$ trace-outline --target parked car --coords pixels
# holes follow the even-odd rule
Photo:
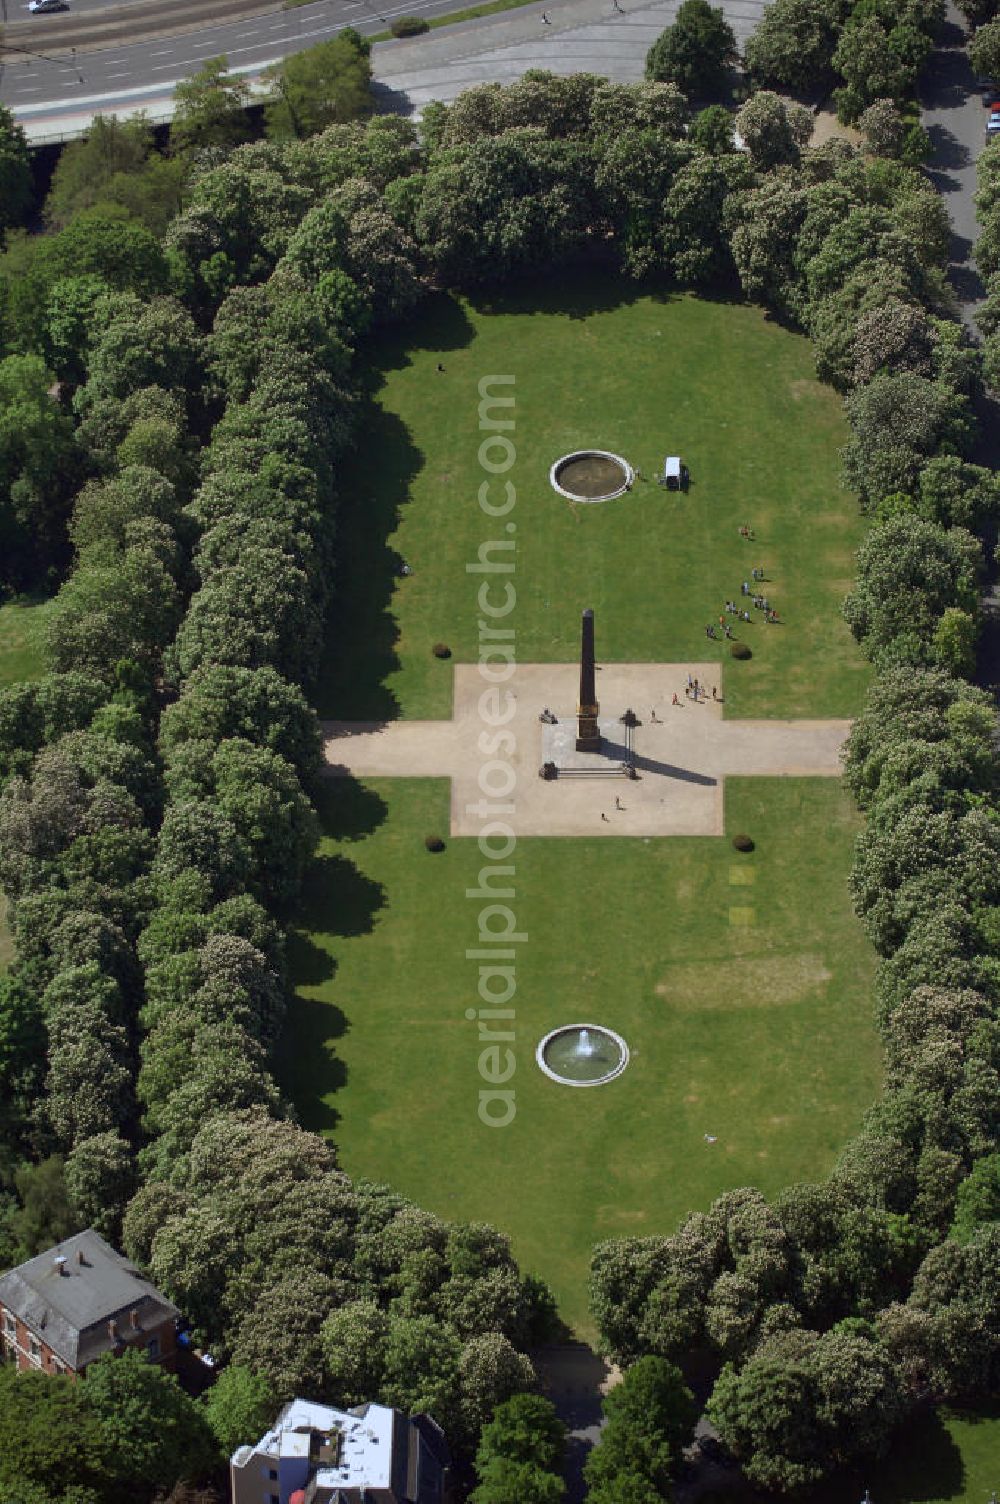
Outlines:
[[[69,8],[65,0],[29,0],[28,7],[29,12],[34,13],[39,13],[61,11]]]

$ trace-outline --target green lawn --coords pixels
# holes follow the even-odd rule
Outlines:
[[[45,671],[43,652],[43,635],[51,609],[51,602],[32,603],[19,601],[0,606],[0,689],[12,684],[40,677]]]
[[[581,607],[597,609],[598,656],[608,661],[674,661],[722,654],[703,631],[758,563],[766,569],[767,588],[786,624],[745,628],[755,659],[727,677],[728,714],[843,716],[858,708],[867,672],[838,613],[863,527],[855,500],[839,487],[839,448],[847,437],[840,399],[814,380],[811,347],[752,308],[683,297],[622,301],[613,284],[585,281],[478,309],[443,296],[375,349],[357,459],[343,472],[336,605],[317,703],[322,714],[352,718],[386,715],[443,717],[450,713],[451,664],[434,659],[431,645],[443,639],[462,662],[477,655],[476,578],[464,572],[483,540],[504,534],[479,511],[478,383],[489,374],[515,375],[517,460],[509,475],[517,489],[517,607],[512,620],[521,662],[575,660]],[[693,476],[688,494],[668,493],[648,479],[619,501],[587,507],[560,500],[548,486],[549,465],[561,454],[586,445],[620,452],[650,476],[668,452],[680,452]],[[744,521],[755,526],[756,542],[749,546],[738,534]],[[415,572],[399,578],[404,558]]]
[[[872,956],[853,917],[845,887],[857,817],[838,784],[820,780],[734,781],[727,788],[727,830],[748,829],[758,849],[740,858],[725,839],[522,840],[516,849],[516,917],[529,938],[517,954],[516,1121],[500,1131],[478,1121],[478,1038],[464,1011],[476,1003],[476,901],[466,898],[481,865],[476,842],[456,839],[437,857],[424,851],[424,835],[448,829],[448,787],[441,781],[330,784],[321,807],[326,831],[290,952],[298,993],[283,1041],[282,1078],[308,1126],[334,1135],[347,1170],[386,1181],[443,1216],[488,1220],[511,1234],[521,1262],[550,1281],[567,1322],[587,1336],[586,1274],[592,1243],[607,1236],[666,1232],[725,1188],[752,1182],[767,1190],[824,1173],[880,1088],[880,1053],[869,1015]],[[440,296],[417,321],[375,345],[357,458],[343,473],[336,596],[318,708],[341,718],[448,716],[453,667],[430,652],[443,639],[460,662],[477,656],[479,579],[465,570],[483,542],[516,520],[516,654],[521,663],[575,659],[581,606],[597,609],[598,656],[606,661],[700,660],[723,651],[703,631],[758,563],[785,625],[747,627],[754,659],[726,667],[727,714],[844,717],[859,707],[867,673],[838,613],[863,527],[854,501],[840,489],[838,449],[846,435],[839,399],[814,381],[810,345],[742,305],[632,295],[592,278],[478,307]],[[621,452],[648,474],[676,451],[691,468],[691,491],[677,496],[646,480],[619,501],[591,507],[560,501],[547,484],[552,460],[584,445]],[[628,1071],[608,1087],[576,1092],[547,1081],[534,1064],[535,1043],[552,1026],[594,1020],[619,1029],[633,1050]],[[479,507],[479,380],[514,374],[517,508],[505,522],[490,523]],[[752,548],[738,534],[749,520],[758,535]]]
[[[0,606],[0,690],[12,684],[40,677],[45,669],[42,646],[45,624],[50,611],[50,602],[43,602],[35,604],[19,601]],[[0,971],[4,971],[12,959],[13,941],[6,920],[7,907],[5,898],[0,893]]]
[[[484,1220],[510,1232],[522,1263],[551,1282],[565,1319],[587,1335],[586,1278],[590,1248],[601,1237],[671,1231],[680,1218],[728,1187],[752,1182],[771,1192],[790,1181],[822,1175],[880,1088],[879,1056],[870,1021],[871,955],[853,919],[845,883],[856,819],[838,784],[821,780],[737,780],[727,786],[727,828],[753,832],[757,850],[741,857],[725,839],[521,841],[517,847],[515,912],[528,939],[519,952],[516,999],[517,1119],[501,1131],[478,1121],[477,1038],[464,1010],[476,1004],[477,964],[464,956],[474,942],[478,905],[464,896],[482,865],[476,841],[454,839],[439,856],[424,851],[424,833],[447,828],[447,787],[433,780],[388,780],[369,785],[333,783],[321,805],[326,832],[290,956],[298,985],[279,1071],[307,1126],[334,1134],[347,1171],[385,1181],[443,1216]],[[633,1054],[625,1075],[607,1087],[574,1091],[546,1080],[534,1065],[535,1043],[553,1026],[595,1019],[622,1032]]]

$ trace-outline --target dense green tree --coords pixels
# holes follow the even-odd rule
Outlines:
[[[75,400],[81,416],[96,402],[106,397],[120,402],[146,388],[176,389],[193,397],[200,388],[202,351],[200,335],[189,313],[173,298],[157,298],[146,301],[127,293],[110,300],[105,320],[93,343],[88,360],[88,381]]]
[[[152,129],[147,119],[141,115],[122,120],[113,115],[98,115],[92,120],[87,137],[68,143],[59,155],[43,210],[44,218],[50,228],[61,229],[80,212],[105,202],[108,186],[117,174],[130,175],[141,171],[152,149]]]
[[[586,1459],[585,1472],[589,1487],[599,1490],[612,1489],[619,1474],[632,1475],[661,1497],[669,1494],[671,1481],[679,1467],[681,1450],[692,1439],[698,1409],[678,1370],[661,1358],[646,1356],[627,1370],[621,1383],[609,1391],[603,1403],[606,1420],[599,1442]]]
[[[646,58],[646,79],[677,84],[689,97],[704,98],[720,94],[725,90],[730,70],[736,59],[735,37],[722,8],[712,7],[707,0],[682,0],[674,22],[652,45]]]
[[[934,631],[931,646],[931,658],[933,663],[948,673],[960,677],[971,678],[975,670],[977,641],[979,633],[978,622],[972,613],[949,605],[944,611]]]
[[[902,1413],[902,1396],[886,1351],[871,1341],[835,1330],[820,1336],[813,1332],[792,1332],[764,1344],[739,1372],[728,1364],[716,1384],[707,1411],[725,1443],[741,1462],[748,1477],[757,1484],[784,1492],[816,1484],[829,1469],[881,1448]]]
[[[1000,1154],[994,1152],[978,1161],[958,1188],[954,1220],[950,1235],[959,1243],[968,1243],[976,1230],[984,1224],[1000,1222]]]
[[[991,738],[991,705],[982,691],[966,683],[930,670],[894,669],[875,677],[864,708],[853,724],[846,748],[845,778],[854,798],[866,809],[880,790],[882,779],[891,773],[897,756],[912,746],[925,750],[939,747],[941,772],[958,788],[980,789],[994,778],[996,757]],[[903,763],[904,782],[910,781]]]
[[[277,140],[310,137],[331,124],[351,121],[372,113],[370,44],[349,27],[336,36],[302,52],[294,53],[267,71],[266,78],[274,93],[265,110],[268,135]]]
[[[174,94],[175,109],[170,129],[170,148],[174,154],[184,154],[205,148],[230,148],[249,138],[250,128],[246,112],[250,97],[249,85],[245,79],[228,71],[228,59],[223,55],[205,61],[198,71],[176,83]]]
[[[690,148],[684,143],[674,142],[657,131],[625,131],[605,147],[595,180],[605,212],[618,233],[624,264],[631,275],[640,278],[663,268],[663,246],[661,236],[666,201],[677,173],[690,158]]]
[[[232,1360],[264,1376],[279,1404],[314,1387],[316,1374],[322,1372],[322,1350],[318,1333],[325,1314],[344,1298],[344,1283],[310,1267],[298,1266],[276,1276],[239,1313],[232,1339]],[[408,1405],[404,1393],[401,1408],[423,1410],[440,1417],[432,1404]],[[419,1392],[418,1369],[411,1369],[406,1379]],[[418,1365],[426,1355],[414,1355]],[[400,1403],[395,1394],[389,1403]]]
[[[104,303],[112,289],[102,276],[91,273],[63,278],[53,283],[49,290],[45,309],[42,336],[43,347],[47,360],[58,377],[75,385],[83,381],[86,375],[86,361],[92,339],[100,324]]]
[[[1000,1354],[1000,1222],[987,1222],[973,1230],[967,1241],[961,1244],[949,1239],[930,1250],[915,1278],[909,1305],[929,1316],[941,1334],[942,1364],[945,1371],[947,1392],[958,1398],[987,1390],[996,1379]]]
[[[519,130],[486,138],[439,153],[427,173],[416,218],[416,234],[439,275],[448,282],[463,285],[502,280],[511,274],[570,258],[583,243],[591,225],[592,158],[583,143],[551,140],[535,130]]]
[[[620,1424],[638,1439],[663,1440],[676,1456],[691,1440],[698,1412],[692,1394],[685,1384],[679,1369],[661,1359],[648,1357],[640,1360],[627,1370],[621,1383],[610,1389],[604,1402],[604,1411],[609,1423]]]
[[[930,321],[922,309],[897,297],[891,297],[879,305],[868,308],[858,316],[854,344],[854,383],[861,386],[881,374],[898,374],[905,371],[924,377],[931,377],[933,333]]]
[[[79,555],[96,544],[109,542],[121,547],[126,547],[130,524],[142,518],[152,518],[172,526],[178,521],[180,505],[174,486],[164,476],[148,466],[128,465],[115,476],[86,484],[76,498],[70,532],[75,549]]]
[[[0,1485],[6,1497],[16,1500],[24,1483],[40,1491],[38,1496],[61,1500],[64,1490],[73,1486],[93,1488],[100,1499],[114,1463],[106,1432],[90,1401],[88,1388],[65,1377],[53,1377],[38,1371],[21,1373],[11,1364],[0,1365]]]
[[[843,29],[833,55],[833,66],[845,80],[845,87],[837,90],[835,96],[839,118],[847,123],[857,120],[868,106],[877,99],[902,100],[915,81],[919,68],[900,55],[892,44],[893,34],[873,14],[853,21]]]
[[[27,774],[35,754],[47,743],[66,733],[80,729],[88,723],[97,708],[109,696],[108,688],[99,680],[74,671],[64,675],[47,675],[36,681],[12,686],[0,692],[0,783],[12,773]]]
[[[842,607],[850,628],[868,656],[878,664],[902,663],[927,664],[934,662],[934,637],[942,612],[951,605],[973,614],[977,609],[977,580],[982,561],[978,542],[962,529],[946,530],[913,516],[900,516],[870,531],[858,553],[858,580]]]
[[[899,490],[909,491],[915,486],[923,461],[944,449],[953,452],[968,442],[970,420],[966,403],[941,385],[908,371],[897,375],[880,375],[852,394],[846,404],[853,431],[852,440],[844,451],[844,481],[870,503]]]
[[[44,336],[47,305],[52,286],[68,277],[99,276],[115,290],[134,290],[140,296],[165,291],[168,278],[168,263],[155,235],[141,224],[124,222],[120,211],[114,214],[99,207],[79,214],[58,234],[41,237],[10,237],[7,252],[0,260],[0,285],[4,290],[5,319],[11,343],[20,348],[37,349]]]
[[[309,582],[305,574],[283,552],[265,548],[248,550],[241,565],[219,570],[194,596],[175,643],[176,661],[182,679],[211,664],[251,669],[271,666],[279,673],[301,683],[318,658],[319,623],[309,595]]]
[[[499,1406],[514,1396],[534,1387],[536,1383],[535,1371],[529,1359],[514,1346],[510,1340],[499,1331],[482,1331],[466,1340],[459,1357],[458,1376],[464,1423],[468,1435],[477,1436]]]
[[[180,597],[169,566],[158,549],[143,540],[118,552],[89,551],[62,589],[49,622],[47,640],[52,663],[59,672],[78,668],[95,676],[113,676],[115,663],[126,658],[154,671],[158,667],[160,652],[175,630],[180,613]]]
[[[231,1363],[219,1375],[205,1397],[205,1414],[222,1455],[228,1458],[240,1445],[253,1444],[275,1420],[276,1407],[266,1380],[248,1369]]]
[[[61,1156],[52,1155],[34,1165],[25,1165],[17,1171],[14,1178],[20,1206],[10,1219],[13,1234],[24,1257],[32,1257],[82,1229],[82,1219],[71,1203],[64,1176],[64,1162]]]
[[[50,392],[54,378],[38,355],[11,356],[0,363],[0,589],[17,590],[37,588],[46,582],[47,572],[62,561],[63,530],[76,455],[70,418]]]
[[[735,147],[733,136],[733,117],[723,105],[715,104],[701,110],[692,121],[689,133],[689,140],[701,151],[711,155],[716,155],[733,151]]]
[[[246,669],[213,664],[198,671],[186,680],[180,699],[169,707],[161,722],[161,749],[168,759],[187,740],[206,740],[215,743],[234,737],[243,737],[286,758],[307,779],[312,780],[320,769],[320,744],[316,718],[300,689],[269,667]]]
[[[117,1483],[119,1491],[169,1489],[181,1479],[197,1480],[207,1477],[218,1464],[219,1453],[203,1409],[182,1390],[176,1378],[148,1360],[144,1351],[131,1346],[119,1354],[107,1353],[88,1367],[85,1389],[87,1407],[97,1419],[110,1454],[109,1480]]]
[[[356,1405],[378,1390],[382,1380],[385,1362],[384,1349],[389,1326],[389,1316],[372,1300],[351,1301],[330,1313],[323,1322],[321,1333],[326,1369],[334,1396],[341,1405]]]
[[[977,27],[968,48],[970,62],[977,73],[988,78],[994,78],[1000,75],[1000,19],[990,19]]]
[[[821,84],[830,76],[832,59],[838,36],[841,10],[836,0],[774,0],[765,9],[744,50],[746,65],[755,82],[763,86],[804,92]]]
[[[93,1227],[113,1244],[119,1242],[122,1214],[136,1188],[137,1170],[134,1152],[116,1131],[112,1130],[79,1140],[66,1159],[65,1178],[67,1190],[82,1223]]]
[[[813,122],[810,113],[801,106],[789,106],[775,94],[762,89],[750,97],[737,113],[734,125],[757,171],[765,172],[780,165],[795,163],[812,134]]]
[[[726,202],[724,219],[730,234],[732,253],[742,287],[749,298],[786,312],[797,311],[799,300],[795,262],[798,239],[807,210],[808,198],[805,189],[785,174],[770,174],[755,188],[736,192]]]
[[[562,1478],[528,1463],[514,1462],[505,1458],[497,1458],[490,1461],[480,1474],[480,1481],[469,1496],[473,1504],[559,1504],[565,1494],[565,1484]]]
[[[894,100],[886,98],[877,98],[865,109],[858,122],[858,127],[864,136],[870,151],[880,156],[897,159],[902,156],[907,129],[905,121]]]
[[[519,1393],[498,1405],[491,1420],[483,1427],[476,1455],[476,1467],[480,1474],[493,1459],[502,1458],[512,1462],[529,1464],[543,1471],[558,1472],[561,1468],[565,1451],[565,1427],[559,1419],[551,1401],[538,1394]]]
[[[23,223],[31,206],[33,195],[28,146],[23,130],[9,109],[0,106],[0,243],[5,232],[12,227]]]

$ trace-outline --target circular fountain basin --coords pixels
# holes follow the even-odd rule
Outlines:
[[[597,503],[617,498],[630,488],[634,480],[634,470],[624,458],[610,452],[595,450],[583,450],[566,455],[555,462],[550,471],[550,484],[559,495],[574,501],[586,503]]]
[[[629,1059],[629,1050],[623,1038],[611,1029],[595,1024],[562,1026],[548,1033],[536,1048],[536,1062],[545,1074],[561,1084],[577,1087],[604,1084],[614,1079],[624,1071]]]

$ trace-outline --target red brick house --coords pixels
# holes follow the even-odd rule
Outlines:
[[[142,1347],[149,1359],[172,1371],[176,1361],[176,1309],[129,1260],[116,1252],[98,1233],[89,1228],[0,1277],[0,1337],[5,1355],[22,1370],[34,1368],[53,1374],[78,1374],[107,1351],[122,1351],[126,1346]]]

